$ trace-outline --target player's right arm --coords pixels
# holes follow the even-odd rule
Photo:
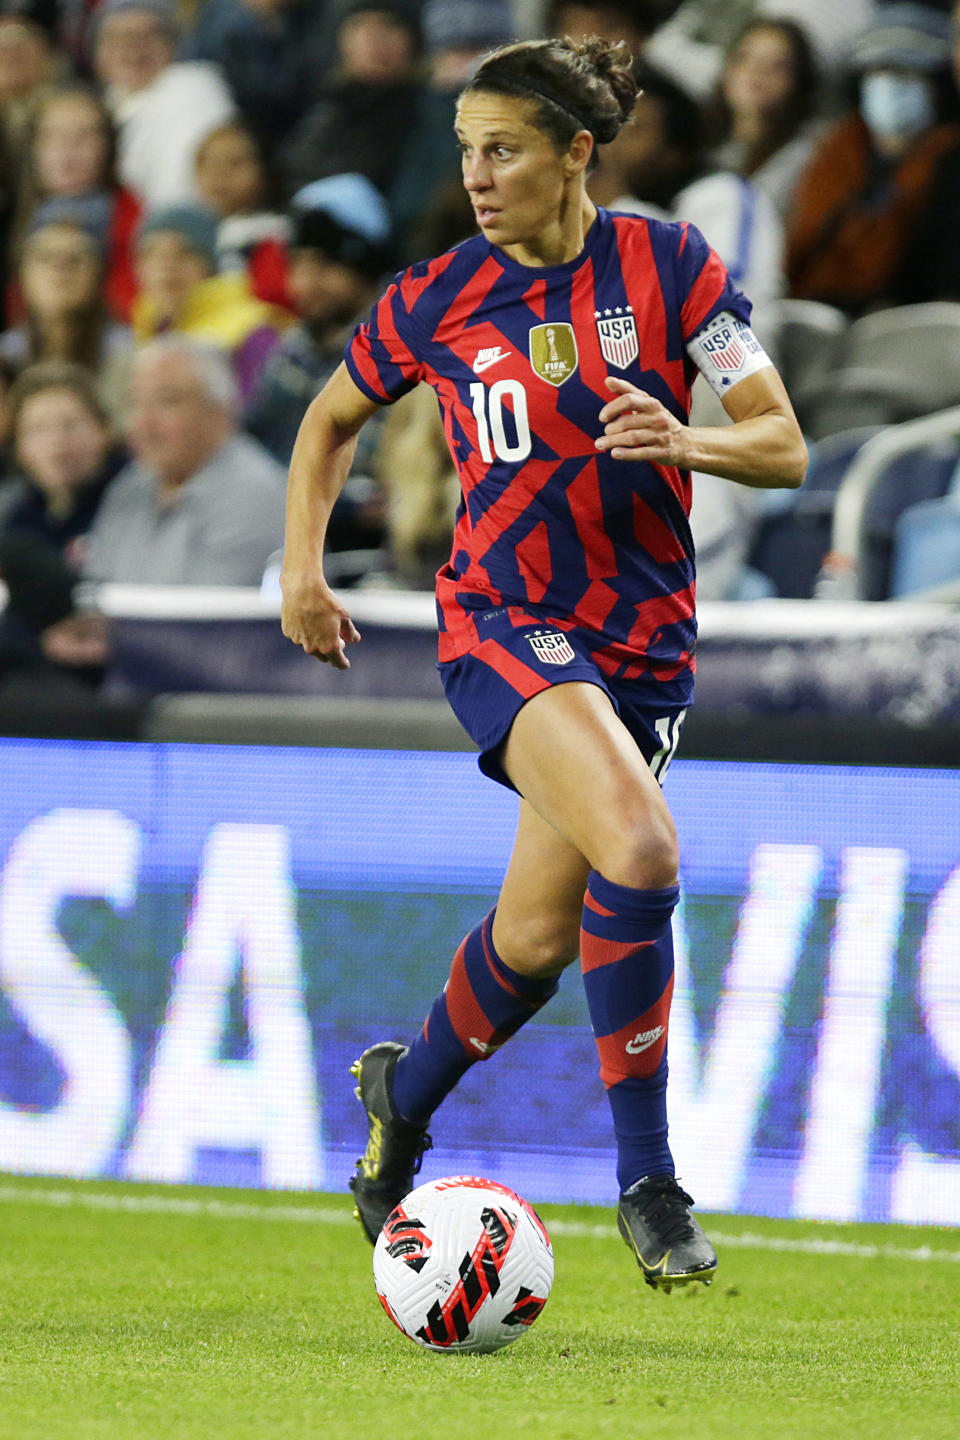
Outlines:
[[[284,556],[280,580],[283,598],[280,623],[285,636],[309,653],[341,670],[349,668],[344,646],[361,638],[347,611],[327,585],[323,572],[324,542],[330,515],[347,477],[355,450],[357,434],[367,419],[381,408],[355,385],[343,363],[308,408],[299,430],[289,469]]]

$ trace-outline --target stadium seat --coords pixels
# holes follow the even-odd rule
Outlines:
[[[917,407],[914,414],[928,413],[960,403],[960,302],[932,302],[885,309],[862,317],[850,325],[842,338],[840,356],[843,370],[860,367],[885,373],[900,383],[905,395],[912,397]]]
[[[850,464],[862,445],[878,431],[869,426],[843,431],[811,445],[807,478],[802,488],[791,492],[776,492],[778,497],[788,494],[790,504],[778,503],[762,521],[749,557],[749,564],[768,578],[780,598],[809,598],[830,542],[834,497]]]
[[[850,322],[838,308],[812,300],[785,298],[775,303],[775,314],[779,337],[777,348],[778,367],[789,393],[799,392],[803,386],[819,380],[833,371],[839,350],[840,338]]]
[[[792,396],[804,431],[815,440],[858,425],[897,423],[960,403],[960,303],[937,302],[889,308],[857,319],[837,336],[833,372],[816,375],[798,385]]]
[[[951,493],[945,497],[924,501],[910,507],[900,515],[894,528],[890,591],[891,598],[907,596],[947,582],[960,579],[960,496]]]
[[[844,368],[800,387],[792,398],[801,427],[808,438],[818,441],[853,429],[897,424],[924,412],[913,390],[904,388],[903,380],[877,368],[855,366]]]
[[[957,447],[955,441],[945,441],[920,447],[905,453],[890,462],[868,500],[864,517],[864,543],[860,567],[860,592],[863,599],[885,599],[896,593],[892,576],[895,537],[906,514],[929,505],[942,507],[957,467]],[[949,514],[943,514],[944,533],[944,556],[939,567],[949,563],[951,544],[956,544]],[[949,574],[921,577],[915,589],[953,577]],[[960,502],[950,496],[956,513],[960,516]],[[960,571],[960,558],[955,572]]]
[[[752,603],[776,597],[777,592],[773,583],[767,575],[751,566],[745,565],[739,575],[733,592],[728,598],[735,601]]]

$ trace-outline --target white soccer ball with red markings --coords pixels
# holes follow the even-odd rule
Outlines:
[[[515,1341],[534,1323],[549,1296],[554,1274],[553,1250],[546,1230],[530,1204],[505,1185],[473,1176],[452,1176],[433,1181],[415,1188],[390,1214],[375,1245],[373,1267],[378,1298],[398,1329],[418,1344],[440,1352],[490,1353]]]

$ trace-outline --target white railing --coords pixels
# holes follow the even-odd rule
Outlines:
[[[960,405],[933,414],[886,428],[863,444],[846,473],[837,493],[834,506],[830,555],[852,562],[852,575],[859,588],[862,559],[866,543],[866,512],[871,497],[890,463],[899,456],[927,444],[960,435]]]
[[[698,607],[700,635],[706,640],[769,640],[868,636],[888,632],[892,620],[888,602],[814,603],[810,601],[771,599],[760,603],[708,602]],[[279,620],[279,598],[251,588],[170,586],[105,585],[84,587],[83,601],[111,617],[138,620],[170,621]],[[397,590],[343,590],[340,594],[360,628],[365,623],[417,630],[436,630],[435,602],[432,593]],[[957,619],[953,606],[903,602],[897,606],[896,628],[906,632]]]

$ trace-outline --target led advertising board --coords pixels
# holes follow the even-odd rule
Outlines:
[[[517,799],[480,775],[466,754],[5,740],[0,745],[0,1171],[341,1191],[366,1134],[347,1068],[366,1043],[416,1034],[462,936],[491,907],[510,850]],[[683,900],[674,922],[678,971],[669,1038],[671,1135],[680,1175],[703,1209],[824,1218],[956,1223],[960,1220],[960,772],[711,762],[675,761],[665,787],[681,838]],[[611,1126],[576,968],[553,1001],[491,1061],[476,1065],[436,1116],[422,1177],[467,1170],[504,1180],[537,1199],[609,1202],[616,1195]]]

